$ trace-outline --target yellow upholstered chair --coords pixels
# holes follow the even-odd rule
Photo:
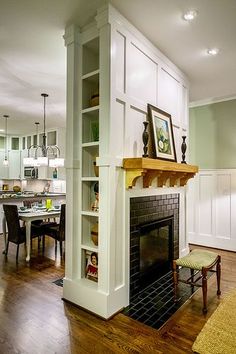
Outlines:
[[[178,282],[182,282],[191,285],[192,290],[194,286],[198,286],[202,287],[203,301],[203,312],[206,313],[207,311],[207,275],[208,271],[212,272],[216,272],[217,278],[217,295],[221,294],[220,288],[221,266],[221,257],[217,254],[211,251],[203,250],[199,249],[195,249],[187,255],[176,260],[173,260],[173,272],[174,292],[175,302],[177,298],[177,290]],[[189,268],[191,274],[189,278],[185,280],[179,278],[179,267]],[[199,280],[202,282],[199,284]]]

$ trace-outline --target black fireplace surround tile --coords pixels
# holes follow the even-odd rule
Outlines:
[[[173,255],[174,259],[178,258],[179,254],[179,193],[174,193],[176,194],[159,195],[143,197],[138,197],[130,198],[130,302],[134,298],[141,289],[139,283],[140,282],[139,271],[140,256],[139,251],[139,241],[140,235],[139,224],[147,223],[172,216],[174,220],[173,235]]]

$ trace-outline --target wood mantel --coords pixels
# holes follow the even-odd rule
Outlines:
[[[184,186],[191,177],[192,179],[198,171],[198,166],[184,164],[162,160],[146,158],[140,158],[127,158],[123,159],[123,168],[126,169],[126,188],[131,188],[135,186],[136,182],[139,177],[143,176],[143,187],[145,188],[150,187],[154,179],[157,178],[157,187],[162,187],[168,184],[168,186],[172,187],[176,186]]]

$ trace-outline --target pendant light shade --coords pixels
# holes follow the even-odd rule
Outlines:
[[[22,160],[24,165],[33,166],[42,166],[59,167],[63,167],[64,165],[64,159],[60,157],[60,150],[58,146],[56,145],[52,145],[47,146],[46,141],[46,99],[49,95],[45,93],[40,94],[43,98],[43,128],[42,145],[35,144],[31,145],[28,149],[28,156]],[[31,157],[30,158],[30,154],[32,150],[34,155],[35,156]],[[38,133],[35,134],[38,136]],[[34,124],[38,124],[40,123],[36,123]]]

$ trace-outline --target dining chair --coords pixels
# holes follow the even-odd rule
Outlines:
[[[57,242],[59,242],[60,246],[60,255],[62,258],[62,244],[64,240],[65,242],[65,217],[66,205],[64,204],[61,205],[60,219],[59,223],[55,225],[51,226],[44,226],[44,234],[51,237],[55,240],[55,253],[57,253]],[[44,238],[43,241],[44,243]],[[43,248],[44,250],[44,245]]]
[[[44,237],[44,236],[41,231],[41,227],[48,226],[53,226],[57,225],[56,221],[51,221],[49,217],[47,220],[43,220],[41,219],[37,220],[33,220],[31,223],[32,226],[34,226],[36,234],[37,232],[40,234],[39,239],[39,244],[40,246],[41,236]],[[28,208],[31,208],[32,204],[36,202],[42,204],[42,198],[41,200],[37,199],[29,199],[23,201],[23,205]]]
[[[19,218],[17,205],[4,204],[3,209],[5,214],[6,222],[8,230],[7,243],[5,253],[6,257],[8,253],[9,242],[15,243],[17,245],[16,260],[18,263],[19,245],[26,242],[26,227],[24,226],[20,226],[20,222]],[[40,236],[40,233],[38,229],[37,231],[33,225],[31,227],[31,238],[35,238]]]

